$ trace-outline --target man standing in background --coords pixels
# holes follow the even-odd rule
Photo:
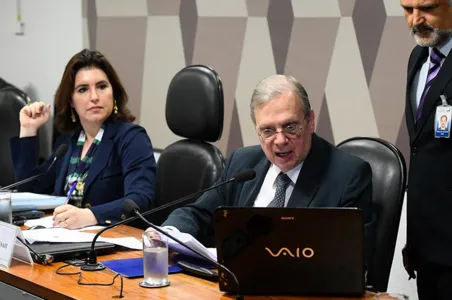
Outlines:
[[[411,154],[408,180],[407,211],[407,243],[403,251],[405,268],[412,279],[417,277],[417,287],[420,300],[431,299],[451,299],[452,291],[452,142],[450,134],[440,135],[435,134],[436,125],[442,115],[451,116],[452,86],[452,57],[449,53],[452,47],[452,0],[400,0],[407,22],[413,36],[418,45],[412,50],[408,63],[405,116],[410,140]]]

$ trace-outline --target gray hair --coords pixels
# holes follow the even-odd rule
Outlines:
[[[251,99],[250,108],[251,114],[251,118],[254,124],[256,124],[255,113],[255,109],[261,106],[269,101],[286,92],[291,91],[295,92],[300,100],[300,104],[308,122],[310,118],[311,107],[308,95],[304,87],[294,77],[285,75],[281,75],[277,74],[265,78],[258,83],[253,92]]]

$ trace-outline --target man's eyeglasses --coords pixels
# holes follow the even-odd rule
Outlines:
[[[262,139],[267,140],[276,137],[276,135],[280,132],[281,132],[288,138],[296,138],[303,128],[303,126],[299,124],[291,124],[287,126],[278,131],[268,128],[262,130],[258,132],[258,134]]]

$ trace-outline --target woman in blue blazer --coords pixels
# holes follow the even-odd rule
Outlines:
[[[71,229],[79,228],[91,225],[115,223],[126,217],[122,207],[124,199],[133,199],[142,211],[150,209],[154,193],[156,165],[151,142],[144,128],[132,123],[135,119],[127,107],[128,97],[113,67],[101,53],[85,49],[73,56],[68,63],[55,96],[56,111],[54,116],[56,128],[63,134],[56,140],[54,152],[63,144],[67,144],[68,150],[64,156],[57,160],[50,170],[34,181],[21,187],[20,191],[69,196],[69,203],[58,207],[54,210],[54,225]],[[39,101],[24,107],[20,112],[20,136],[11,139],[11,152],[17,180],[23,179],[36,174],[45,172],[53,161],[53,156],[41,165],[37,167],[37,130],[50,119],[50,106]]]

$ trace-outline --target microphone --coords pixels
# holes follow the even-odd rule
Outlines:
[[[52,162],[48,168],[43,172],[33,176],[20,181],[1,188],[0,187],[0,191],[10,190],[11,189],[29,182],[34,180],[39,177],[42,176],[48,172],[53,166],[56,161],[60,158],[65,155],[68,149],[68,145],[66,144],[61,144],[57,149],[55,152],[54,158]]]
[[[147,211],[140,215],[145,216],[162,210],[190,199],[210,190],[217,188],[228,183],[233,182],[239,183],[248,181],[254,179],[256,175],[255,171],[252,169],[248,169],[237,173],[231,178],[225,181],[219,183],[210,187],[191,194],[177,200]],[[99,236],[105,231],[115,227],[141,218],[139,216],[135,216],[129,218],[110,225],[104,228],[97,233],[94,237],[92,242],[91,247],[86,264],[80,268],[85,271],[98,271],[106,268],[102,264],[97,262],[97,255],[95,249],[95,243]],[[125,209],[124,205],[123,207],[124,211]]]
[[[223,265],[213,260],[207,256],[194,249],[178,239],[173,236],[169,233],[148,221],[139,211],[139,207],[134,201],[130,199],[126,199],[124,202],[123,208],[128,215],[133,214],[137,216],[152,228],[157,231],[166,236],[172,239],[178,243],[206,260],[212,264],[223,270],[228,273],[232,276],[236,284],[236,300],[243,300],[243,296],[240,295],[239,281],[238,280],[234,273],[227,268]]]
[[[45,254],[41,255],[34,251],[27,243],[23,241],[19,238],[17,238],[22,244],[26,246],[31,253],[33,260],[45,266],[53,262],[54,260],[54,256],[49,254]]]

